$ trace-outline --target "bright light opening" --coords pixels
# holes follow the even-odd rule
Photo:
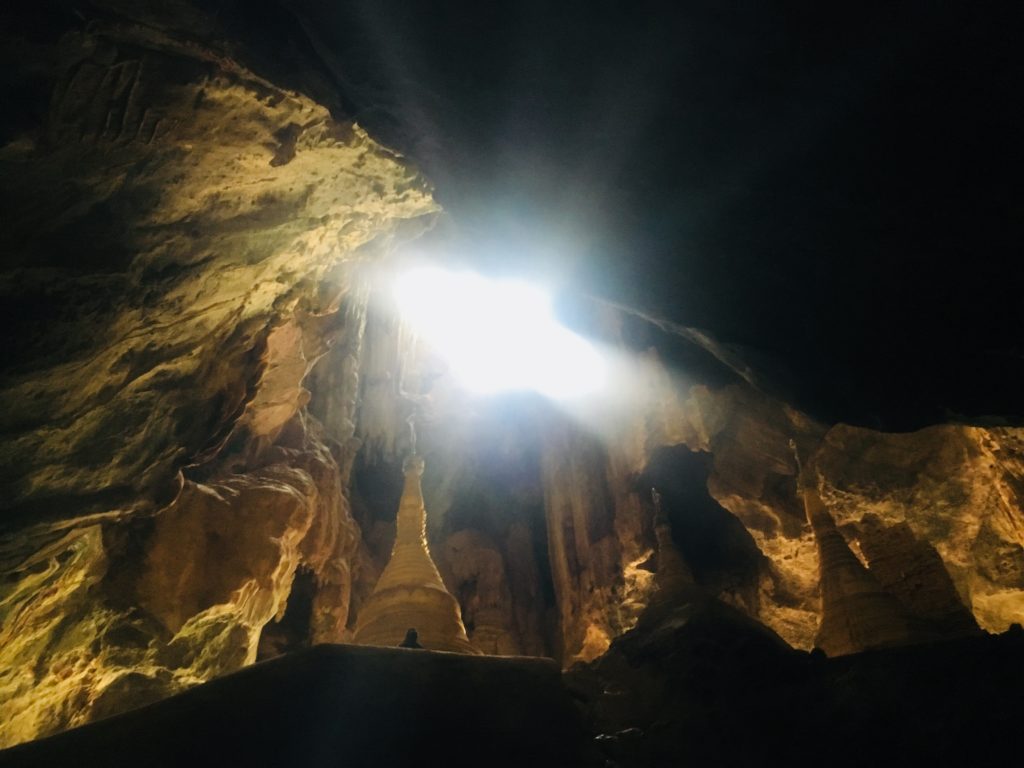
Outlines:
[[[537,288],[520,281],[488,279],[470,272],[450,272],[434,267],[420,267],[405,273],[396,281],[395,294],[399,310],[415,332],[432,346],[447,361],[454,376],[467,389],[484,394],[516,390],[533,390],[555,399],[583,397],[603,387],[607,373],[605,361],[590,344],[561,325],[554,317],[549,296]]]

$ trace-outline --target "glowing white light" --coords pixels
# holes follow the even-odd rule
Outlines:
[[[447,360],[451,371],[466,388],[482,393],[531,389],[556,399],[578,397],[592,393],[603,385],[606,375],[606,363],[591,345],[558,323],[552,312],[550,299],[543,291],[519,281],[493,280],[468,272],[455,273],[432,267],[421,267],[405,273],[396,281],[395,294],[400,310],[417,334],[426,340]]]

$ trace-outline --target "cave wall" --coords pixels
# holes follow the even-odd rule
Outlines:
[[[488,404],[460,393],[437,371],[437,362],[391,319],[366,335],[375,337],[376,374],[365,382],[359,429],[365,429],[364,453],[394,462],[407,445],[405,415],[419,413],[420,446],[429,461],[425,490],[431,517],[430,541],[449,589],[460,598],[470,631],[490,653],[542,649],[568,665],[597,658],[614,638],[628,631],[654,596],[658,554],[651,486],[675,481],[702,485],[717,518],[710,527],[690,519],[707,510],[667,510],[681,522],[672,535],[697,537],[677,542],[699,587],[761,622],[798,649],[824,645],[830,653],[847,653],[893,642],[919,642],[985,630],[999,633],[1023,616],[1017,562],[1020,555],[1019,428],[944,425],[902,435],[819,422],[744,382],[709,386],[668,366],[654,346],[639,350],[625,339],[617,312],[601,311],[594,331],[630,371],[629,397],[597,413],[568,414],[521,399]],[[822,584],[845,584],[840,564],[823,563],[819,553],[828,543],[810,522],[802,497],[794,449],[813,466],[807,474],[817,485],[841,545],[867,574],[877,593],[898,606],[902,630],[847,631],[841,641],[822,640],[824,617],[843,624],[849,594],[823,595]],[[687,475],[679,463],[651,471],[667,449],[707,457],[705,474]],[[367,591],[386,556],[393,533],[378,519],[366,581]],[[521,541],[541,542],[545,553],[511,543],[513,524]],[[698,562],[708,549],[720,550],[711,569]],[[531,504],[544,506],[540,531]],[[495,413],[514,412],[515,428]],[[510,587],[517,577],[530,586],[517,591]],[[681,503],[705,504],[693,495]]]
[[[348,476],[354,448],[328,436],[304,408],[309,398],[304,377],[331,345],[359,346],[360,264],[381,258],[395,241],[423,230],[437,208],[417,174],[353,124],[303,93],[264,78],[265,65],[212,15],[183,4],[96,3],[75,14],[53,2],[32,15],[5,8],[8,73],[31,108],[6,123],[0,155],[0,201],[5,209],[0,282],[9,356],[0,384],[0,475],[4,488],[0,553],[0,746],[34,738],[162,697],[254,661],[262,627],[284,614],[296,569],[311,574],[316,586],[308,633],[314,642],[343,638],[359,531],[347,507]],[[357,383],[350,369],[337,394],[345,402],[355,401]]]
[[[710,575],[693,559],[688,568],[701,588],[761,622],[798,649],[826,645],[829,653],[848,653],[881,646],[956,637],[982,630],[999,633],[1024,620],[1024,594],[1020,578],[1024,517],[1020,501],[1022,428],[947,424],[900,435],[844,425],[826,426],[744,383],[711,388],[668,370],[654,350],[628,352],[638,397],[623,413],[603,415],[586,428],[555,418],[544,426],[543,480],[550,564],[559,617],[559,653],[564,664],[594,659],[614,638],[629,630],[653,595],[658,548],[650,490],[653,463],[667,447],[708,455],[707,475],[686,482],[705,482],[711,500],[742,523],[742,531],[716,532],[691,524],[694,552],[716,547],[724,552]],[[885,600],[893,603],[904,627],[899,632],[881,622],[878,631],[855,632],[845,606],[860,586],[841,577],[842,563],[820,557],[826,538],[811,523],[803,501],[794,449],[809,462],[808,480],[815,484],[839,541]],[[840,641],[822,639],[826,617],[848,627]],[[822,593],[825,584],[840,584],[838,592]]]
[[[940,425],[909,433],[887,433],[840,424],[826,428],[779,402],[740,385],[713,391],[700,385],[684,390],[669,390],[672,418],[654,439],[712,453],[713,461],[707,484],[712,497],[741,521],[768,562],[756,601],[722,597],[766,624],[796,647],[812,648],[828,605],[822,605],[819,586],[824,580],[818,542],[798,492],[798,470],[790,443],[807,459],[813,460],[813,480],[842,540],[887,595],[891,595],[913,619],[928,628],[911,636],[919,640],[970,633],[977,625],[990,632],[1001,632],[1024,617],[1024,594],[1019,577],[1024,517],[1019,498],[1022,429],[1006,426]],[[872,645],[868,643],[846,647],[845,653]]]

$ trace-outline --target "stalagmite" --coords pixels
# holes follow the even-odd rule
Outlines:
[[[373,592],[360,611],[354,636],[356,644],[394,647],[400,645],[410,629],[416,630],[420,644],[427,649],[473,654],[480,652],[469,643],[457,600],[447,591],[429,552],[426,536],[426,511],[422,495],[420,480],[425,465],[421,457],[413,453],[404,463],[405,483],[399,507],[395,542],[390,559]]]

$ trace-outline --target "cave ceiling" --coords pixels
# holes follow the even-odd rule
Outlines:
[[[1015,394],[1024,366],[1019,320],[1022,151],[1017,130],[1023,110],[1017,97],[1024,64],[1016,42],[1024,26],[1018,4],[912,3],[874,9],[846,3],[810,8],[789,1],[725,8],[713,3],[498,3],[298,0],[242,2],[210,0],[188,4],[105,0],[82,4],[58,1],[5,11],[26,35],[6,47],[5,99],[23,106],[6,119],[5,136],[14,135],[47,107],[32,84],[50,63],[31,60],[45,41],[84,21],[119,13],[168,31],[228,39],[255,72],[282,86],[300,89],[337,114],[351,115],[379,141],[402,152],[424,171],[448,217],[434,235],[446,256],[492,271],[534,275],[575,292],[628,305],[645,315],[705,331],[765,373],[766,386],[822,419],[902,429],[962,416],[1020,416]]]
[[[772,372],[778,392],[825,419],[908,429],[959,415],[1020,415],[1016,393],[1023,369],[1018,298],[1021,288],[1021,150],[1022,10],[1014,3],[807,4],[780,2],[723,6],[719,3],[498,3],[289,0],[365,126],[415,159],[437,186],[437,196],[464,242],[456,250],[493,270],[520,269],[683,325],[703,328]]]

